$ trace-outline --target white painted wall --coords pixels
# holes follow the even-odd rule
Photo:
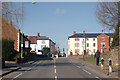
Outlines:
[[[97,38],[87,38],[89,39],[88,42],[86,38],[86,52],[88,48],[90,51],[89,50],[89,55],[95,54],[93,53],[95,48],[95,53],[97,50]],[[89,47],[87,47],[87,43],[89,43]],[[93,43],[95,43],[95,47],[93,47]],[[92,40],[95,39],[95,41]]]
[[[42,45],[45,45],[45,47],[50,47],[49,42],[51,40],[45,40],[44,39],[45,43],[42,43],[43,40],[37,40],[37,44],[36,49],[37,54],[42,55],[42,53],[40,52],[38,52],[38,50],[42,50],[42,48],[43,50]]]
[[[71,50],[74,56],[75,54],[76,56],[75,49],[79,49],[79,53],[78,54],[82,55],[83,50],[82,43],[83,39],[85,40],[85,38],[78,38],[79,40],[80,41],[75,41],[75,38],[69,38],[68,43],[68,54],[69,56]],[[75,43],[79,43],[79,46],[77,47],[75,47]]]
[[[83,51],[85,48],[83,48],[82,43],[83,39],[84,39],[85,42],[85,38],[78,38],[79,40],[80,41],[75,41],[75,38],[69,38],[68,43],[68,55],[70,55],[70,51],[72,51],[73,55],[76,55],[75,50],[75,49],[79,49],[79,53],[77,54],[82,55],[83,53]],[[91,51],[89,53],[90,55],[93,54],[93,49],[95,49],[97,51],[97,38],[96,37],[94,42],[93,39],[94,38],[88,38],[89,40],[88,41],[86,40],[86,50],[89,49]],[[79,43],[79,46],[77,47],[75,47],[75,43]],[[93,43],[95,43],[96,45],[95,47],[93,47]],[[87,43],[89,43],[89,47],[87,47]]]
[[[31,51],[36,51],[36,44],[30,44]]]

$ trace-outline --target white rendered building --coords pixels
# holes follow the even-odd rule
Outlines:
[[[42,55],[43,48],[46,47],[50,48],[50,53],[53,54],[54,54],[55,50],[55,44],[52,40],[45,36],[40,36],[38,32],[38,35],[33,37],[35,39],[31,39],[34,40],[30,42],[33,42],[30,44],[31,48],[31,51],[35,51],[38,55]],[[34,42],[35,44],[32,43]]]
[[[86,50],[86,54],[89,55],[94,55],[94,54],[97,50],[97,35],[99,34],[93,34],[95,33],[90,34],[90,33],[85,34],[85,30],[83,33],[76,34],[76,32],[74,32],[74,35],[68,37],[68,55],[84,55],[84,50]]]
[[[110,40],[114,38],[112,38],[112,33],[85,33],[85,31],[82,32],[84,33],[76,33],[75,31],[73,35],[68,37],[68,55],[84,55],[84,50],[85,52],[85,54],[88,55],[94,55],[97,50],[99,50],[102,54],[103,51],[102,51],[104,47],[104,51],[108,51],[109,51],[109,47],[112,45],[109,45],[113,42]],[[100,46],[104,43],[105,46],[103,47],[104,46]]]

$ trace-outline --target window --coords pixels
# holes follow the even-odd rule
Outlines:
[[[95,38],[93,38],[93,41],[95,41]]]
[[[42,44],[45,44],[45,40],[42,40]]]
[[[104,37],[102,37],[102,41],[104,41]]]
[[[88,37],[87,40],[88,41],[89,41]]]
[[[46,45],[41,45],[42,50],[45,46],[46,48]]]
[[[94,48],[96,46],[94,42],[93,45]]]
[[[79,38],[75,38],[75,41],[79,41]]]
[[[87,43],[87,47],[89,47],[89,43]]]
[[[75,47],[79,47],[79,43],[75,43]]]

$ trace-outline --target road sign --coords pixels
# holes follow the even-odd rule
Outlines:
[[[82,46],[85,47],[85,41],[82,41]]]
[[[25,48],[28,48],[29,46],[29,41],[25,41]]]

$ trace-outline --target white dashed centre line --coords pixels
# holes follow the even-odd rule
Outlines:
[[[57,76],[55,76],[55,80],[57,80]]]
[[[54,68],[56,68],[56,65],[54,65]]]
[[[89,74],[91,74],[91,73],[84,69],[82,70]]]
[[[56,74],[56,69],[54,71]]]

